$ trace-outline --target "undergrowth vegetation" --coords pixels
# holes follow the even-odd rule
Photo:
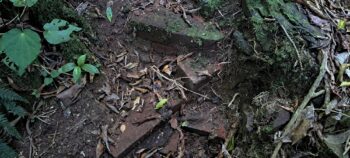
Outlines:
[[[17,153],[9,146],[6,143],[8,139],[13,138],[20,139],[21,137],[20,133],[17,130],[14,126],[15,122],[16,124],[16,119],[12,122],[9,121],[10,116],[15,117],[22,118],[26,116],[27,114],[26,110],[17,104],[20,102],[24,103],[28,103],[28,101],[27,100],[16,93],[8,89],[2,88],[0,88],[0,125],[1,129],[0,132],[2,136],[0,136],[0,157],[3,158],[12,158],[17,157]]]

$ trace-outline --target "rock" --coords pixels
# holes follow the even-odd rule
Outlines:
[[[275,129],[279,128],[285,124],[290,120],[290,113],[287,111],[281,108],[280,109],[278,112],[276,119],[274,119],[273,124],[273,128]]]
[[[211,46],[217,42],[224,38],[223,34],[217,30],[215,26],[211,24],[198,21],[188,16],[188,20],[192,26],[189,26],[181,16],[181,14],[176,14],[170,11],[161,8],[157,8],[149,11],[145,11],[145,14],[132,15],[129,22],[129,26],[136,29],[137,36],[154,42],[161,43],[167,45],[174,45],[198,48],[199,47],[206,47]]]
[[[194,62],[192,58],[187,58],[187,59],[180,61],[177,62],[178,70],[178,74],[179,76],[184,78],[185,86],[190,89],[194,90],[198,89],[210,80],[210,76],[206,76],[204,75],[200,76],[198,73],[198,71],[202,70],[203,72],[203,68],[196,68],[190,63]]]

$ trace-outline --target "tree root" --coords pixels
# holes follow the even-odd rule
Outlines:
[[[284,132],[282,136],[282,138],[287,136],[290,135],[290,134],[293,129],[294,125],[296,125],[300,119],[301,114],[304,109],[308,104],[311,99],[315,96],[316,92],[315,93],[316,90],[319,86],[321,82],[324,77],[326,72],[326,68],[328,59],[328,53],[323,50],[321,50],[323,54],[323,59],[320,67],[320,71],[317,77],[312,86],[309,90],[303,101],[296,111],[293,116],[289,122],[286,126]],[[280,149],[282,146],[283,142],[280,140],[275,148],[271,158],[276,158]]]

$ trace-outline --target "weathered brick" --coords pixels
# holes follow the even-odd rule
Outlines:
[[[170,11],[163,9],[158,8],[147,11],[143,14],[137,14],[132,15],[129,22],[129,26],[136,29],[136,34],[140,37],[151,41],[168,45],[176,45],[190,47],[206,47],[211,46],[217,42],[224,38],[223,34],[215,28],[215,26],[209,23],[205,23],[192,18],[188,15],[188,20],[190,21],[192,26],[189,26],[181,16],[181,14],[176,14]]]

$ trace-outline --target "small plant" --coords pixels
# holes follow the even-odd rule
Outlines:
[[[73,71],[72,76],[73,74],[73,81],[77,83],[79,82],[82,75],[82,71],[84,71],[89,73],[92,75],[99,74],[99,71],[97,67],[91,64],[86,64],[86,61],[87,55],[82,55],[77,59],[77,63],[68,63],[63,66],[57,70],[52,71],[50,74],[50,76],[45,78],[44,84],[47,85],[51,84],[52,83],[54,78],[58,77],[60,74],[67,73]]]
[[[41,51],[41,38],[39,34],[33,30],[29,28],[12,28],[12,29],[4,33],[0,39],[0,54],[5,52],[6,56],[5,59],[2,60],[4,64],[14,71],[20,76],[24,74],[25,70],[37,57]],[[54,45],[69,41],[71,37],[69,36],[75,31],[80,31],[81,28],[68,24],[68,22],[64,20],[58,19],[53,19],[51,23],[44,24],[44,30],[43,34],[47,42]],[[22,15],[18,15],[13,19],[9,21],[12,22],[16,20],[20,20],[24,12],[27,8],[31,7],[37,3],[37,0],[10,0],[15,7],[19,7],[23,8]],[[1,29],[5,24],[0,26]],[[1,4],[2,0],[0,0]]]
[[[27,114],[26,110],[22,108],[23,107],[17,105],[18,102],[28,103],[28,101],[14,92],[10,90],[4,88],[0,88],[0,133],[4,133],[4,136],[11,137],[18,139],[22,138],[21,137],[21,136],[17,130],[11,122],[7,119],[7,115],[8,115],[12,114],[13,116],[22,117],[26,116]],[[0,157],[3,158],[13,158],[17,157],[17,152],[13,149],[7,144],[5,139],[0,137]]]

